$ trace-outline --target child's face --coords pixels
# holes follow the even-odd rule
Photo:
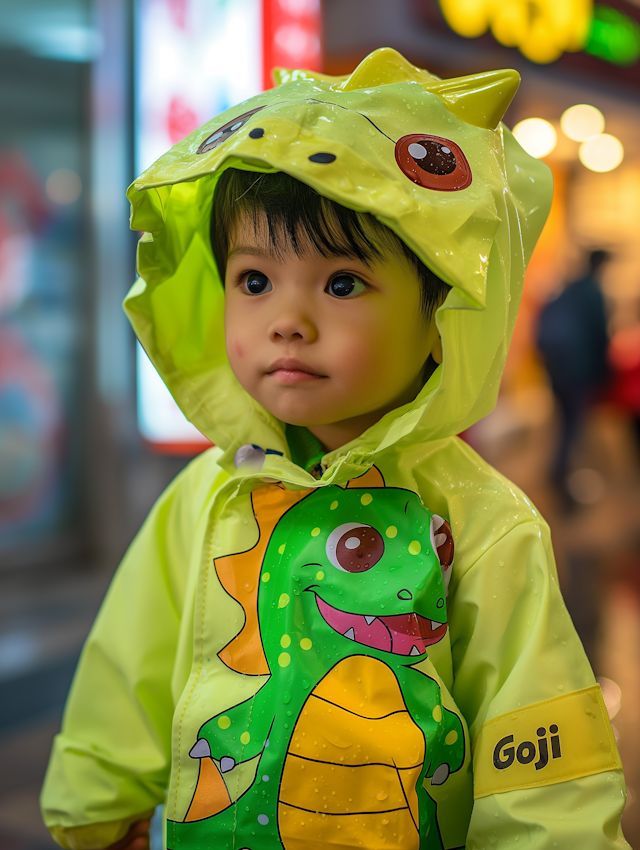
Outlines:
[[[227,354],[233,372],[245,390],[280,421],[309,428],[329,450],[357,437],[387,412],[414,399],[422,386],[424,367],[430,353],[439,363],[441,359],[440,339],[433,319],[426,319],[420,307],[420,280],[404,257],[387,252],[385,262],[370,266],[348,257],[324,258],[311,247],[301,258],[292,253],[280,257],[270,250],[265,230],[254,231],[253,225],[238,227],[232,239],[226,273],[225,331]]]

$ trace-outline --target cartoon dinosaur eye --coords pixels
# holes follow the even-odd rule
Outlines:
[[[197,153],[202,154],[208,152],[221,144],[245,125],[251,116],[265,108],[265,106],[261,106],[234,118],[218,129],[204,140],[198,148]]]
[[[411,134],[403,137],[396,143],[395,154],[398,165],[402,171],[408,178],[421,187],[441,191],[457,191],[468,187],[472,181],[472,172],[464,153],[456,143],[445,138],[423,134]]]
[[[370,526],[357,523],[346,523],[336,528],[328,537],[326,545],[327,558],[339,570],[351,573],[359,573],[369,570],[381,559],[384,552],[384,542],[381,534],[375,529]]]

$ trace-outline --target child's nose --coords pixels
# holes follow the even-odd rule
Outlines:
[[[285,312],[279,313],[272,323],[271,328],[271,337],[275,342],[279,339],[286,341],[301,341],[309,343],[314,341],[317,337],[317,329],[315,324],[305,311],[300,309],[290,309]]]

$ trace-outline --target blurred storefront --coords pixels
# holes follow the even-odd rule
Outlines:
[[[86,429],[87,321],[90,305],[88,232],[89,179],[87,98],[89,83],[88,45],[81,43],[81,34],[87,32],[90,4],[76,2],[65,27],[51,28],[44,9],[38,26],[23,26],[34,10],[27,4],[1,3],[0,119],[0,561],[51,559],[76,556],[80,547],[82,467]]]

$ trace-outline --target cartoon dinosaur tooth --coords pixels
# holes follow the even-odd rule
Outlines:
[[[437,807],[427,788],[443,785],[465,760],[465,732],[460,718],[443,706],[439,683],[414,666],[447,632],[444,574],[450,575],[453,548],[449,524],[424,508],[415,493],[397,488],[352,486],[345,488],[329,486],[292,494],[275,484],[251,494],[260,533],[255,550],[215,561],[223,585],[237,593],[240,579],[227,565],[235,558],[244,565],[240,571],[246,579],[252,552],[256,580],[243,583],[257,590],[245,603],[245,626],[219,654],[228,666],[252,676],[266,667],[269,676],[254,696],[203,723],[190,755],[201,763],[197,785],[185,821],[169,823],[172,847],[191,850],[234,835],[234,847],[299,849],[319,846],[349,847],[356,836],[366,847],[420,848],[420,836],[430,832],[428,847],[438,848]],[[250,780],[241,787],[236,777],[251,770]],[[447,556],[442,563],[431,541]],[[248,645],[253,645],[253,664],[248,663]]]

